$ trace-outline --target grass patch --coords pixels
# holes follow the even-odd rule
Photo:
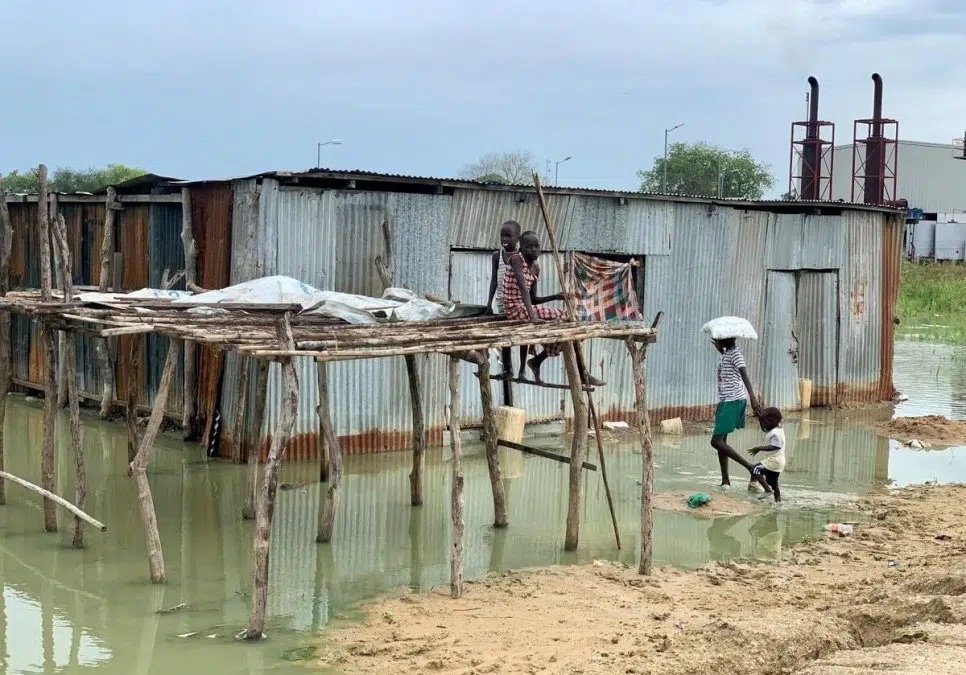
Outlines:
[[[903,260],[900,271],[900,283],[897,312],[903,322],[953,315],[966,316],[966,266],[949,263],[915,263]]]

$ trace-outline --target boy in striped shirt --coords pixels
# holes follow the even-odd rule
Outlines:
[[[711,340],[721,357],[717,369],[717,384],[718,402],[715,415],[715,424],[712,434],[711,445],[718,453],[722,489],[730,488],[729,459],[734,460],[747,469],[752,476],[764,488],[766,493],[772,492],[763,476],[754,476],[752,465],[727,443],[727,438],[730,433],[745,427],[746,408],[749,401],[755,414],[759,414],[760,407],[751,385],[743,355],[737,348],[735,338]]]

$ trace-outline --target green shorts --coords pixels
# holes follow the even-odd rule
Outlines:
[[[717,405],[715,416],[715,422],[712,435],[726,435],[733,432],[738,429],[743,429],[745,426],[745,416],[747,404],[747,399],[721,402]]]

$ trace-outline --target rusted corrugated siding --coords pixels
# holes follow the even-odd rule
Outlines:
[[[232,233],[233,191],[230,183],[193,186],[190,190],[192,223],[198,249],[199,285],[207,289],[219,289],[230,285],[230,273]],[[208,428],[215,414],[224,364],[223,352],[202,346],[199,350],[197,420],[201,429]]]
[[[152,288],[161,288],[165,272],[171,277],[184,268],[184,252],[181,238],[182,222],[182,208],[180,204],[150,204],[149,209],[148,240],[148,285]],[[163,372],[169,344],[168,338],[150,333],[147,337],[146,386],[148,404],[153,405]],[[179,359],[165,406],[167,412],[177,415],[183,410],[183,359]],[[183,278],[171,288],[184,291],[185,285]]]
[[[128,204],[116,215],[117,231],[116,246],[122,257],[122,282],[123,290],[128,291],[138,290],[147,286],[148,278],[147,260],[148,252],[149,208],[148,204]],[[131,341],[136,338],[129,336],[119,337],[118,357],[116,363],[116,385],[119,398],[126,397],[129,385],[129,367],[128,358]],[[141,364],[140,372],[141,376],[138,386],[139,400],[142,404],[148,400],[145,384],[146,380],[146,350],[143,345],[145,341],[141,340],[142,346],[139,356]]]

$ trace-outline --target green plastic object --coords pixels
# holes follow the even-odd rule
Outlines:
[[[695,493],[688,498],[688,506],[691,508],[697,508],[709,503],[712,499],[710,495],[703,493]]]

